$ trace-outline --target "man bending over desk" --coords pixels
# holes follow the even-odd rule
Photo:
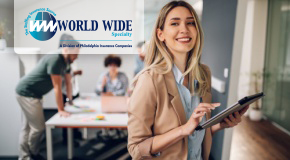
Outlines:
[[[16,88],[16,97],[19,104],[22,110],[23,115],[23,119],[22,126],[20,133],[20,152],[19,159],[44,159],[39,154],[40,137],[45,128],[45,121],[42,106],[43,102],[42,97],[52,89],[54,89],[57,104],[58,108],[58,112],[61,116],[66,117],[70,115],[68,112],[64,111],[64,107],[62,91],[62,75],[64,75],[67,88],[68,97],[71,104],[72,102],[72,91],[70,69],[70,65],[78,56],[79,48],[75,47],[65,47],[50,53],[41,58],[41,59],[33,70],[28,74],[22,77]],[[75,45],[80,44],[75,41],[67,41],[67,43]]]

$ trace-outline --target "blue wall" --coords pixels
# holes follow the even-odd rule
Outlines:
[[[208,65],[210,68],[213,76],[217,78],[226,82],[226,93],[220,93],[213,89],[212,88],[213,102],[220,102],[221,106],[212,113],[212,116],[226,108],[227,104],[228,93],[229,83],[229,78],[225,78],[223,74],[224,72],[224,67],[229,69],[229,76],[230,78],[231,61],[232,55],[234,34],[235,24],[237,5],[237,0],[204,0],[203,3],[202,26],[203,26],[205,39],[204,40],[204,46],[202,58],[202,62]],[[210,159],[219,160],[221,159],[224,134],[224,132],[220,131],[213,136],[213,142]]]

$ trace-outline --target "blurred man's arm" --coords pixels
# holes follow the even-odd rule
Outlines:
[[[62,91],[62,79],[61,75],[58,75],[50,74],[53,85],[53,87],[55,94],[56,102],[58,107],[58,111],[60,115],[61,116],[62,116],[66,117],[70,115],[69,113],[64,111],[64,105]]]
[[[73,76],[80,75],[80,77],[83,73],[83,71],[81,70],[75,70],[77,71],[73,71]]]
[[[67,98],[70,100],[68,101],[71,106],[72,104],[72,86],[71,82],[73,81],[71,81],[72,77],[71,74],[65,74],[65,83],[67,91]]]
[[[80,75],[82,75],[82,70],[75,70],[77,71],[73,71],[73,76]]]

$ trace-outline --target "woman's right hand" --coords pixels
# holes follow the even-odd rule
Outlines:
[[[187,123],[182,126],[182,134],[185,135],[189,135],[193,133],[195,129],[201,121],[203,116],[207,113],[209,113],[217,107],[220,106],[220,103],[200,103],[193,112],[191,116],[187,122]]]

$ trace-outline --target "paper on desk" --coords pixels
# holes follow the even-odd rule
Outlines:
[[[100,114],[95,114],[97,115],[85,115],[75,116],[74,119],[82,122],[86,122],[101,121],[106,121],[106,119],[104,115]]]
[[[65,111],[72,113],[78,113],[91,112],[95,112],[95,110],[85,106],[79,107],[81,106],[66,106],[65,109]]]

